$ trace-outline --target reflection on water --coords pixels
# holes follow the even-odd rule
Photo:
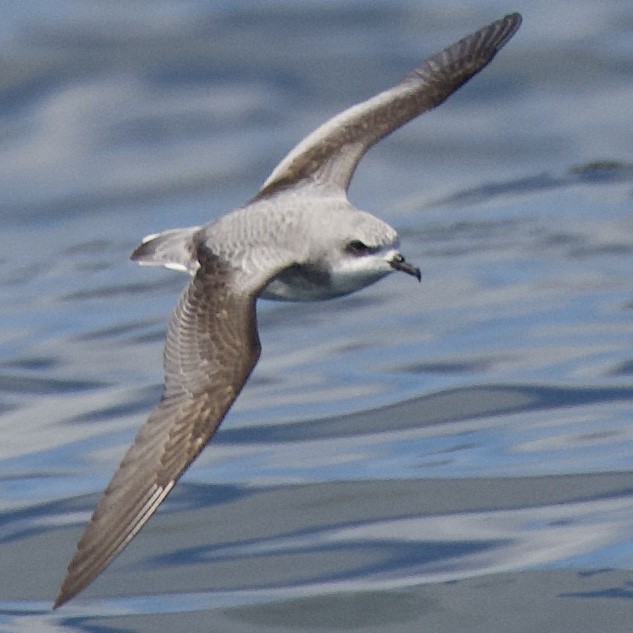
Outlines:
[[[405,2],[285,3],[209,6],[205,3],[70,4],[59,0],[15,6],[2,25],[0,208],[0,281],[5,299],[0,309],[0,556],[6,581],[0,588],[0,620],[2,630],[226,631],[420,631],[630,630],[633,562],[631,320],[633,301],[633,194],[628,114],[632,97],[629,5],[610,1],[571,15],[563,2],[530,4],[521,32],[493,65],[441,108],[377,146],[364,160],[352,185],[351,198],[400,229],[404,253],[423,268],[422,286],[391,278],[350,298],[310,305],[258,304],[263,358],[217,437],[139,538],[80,598],[53,614],[49,608],[79,533],[126,446],[160,394],[162,342],[168,314],[187,278],[171,272],[136,268],[126,258],[145,233],[204,222],[249,199],[291,145],[340,108],[387,87],[425,55],[499,16],[499,8],[481,0],[462,10]]]

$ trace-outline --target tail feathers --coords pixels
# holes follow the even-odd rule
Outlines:
[[[194,234],[202,227],[196,226],[186,228],[174,229],[151,235],[145,237],[140,245],[135,249],[130,258],[142,265],[155,266],[163,266],[167,268],[194,274],[199,266],[196,255],[193,239]]]

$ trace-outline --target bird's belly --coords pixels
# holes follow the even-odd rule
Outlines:
[[[260,294],[260,297],[266,299],[288,301],[315,301],[329,299],[346,293],[342,293],[334,288],[328,283],[320,283],[313,281],[301,276],[292,277],[288,275],[284,275],[284,277],[279,277],[272,280],[264,289]]]
[[[374,273],[370,275],[348,274],[342,273],[332,274],[330,270],[304,265],[294,265],[283,271],[270,282],[260,294],[260,297],[267,299],[289,301],[314,301],[331,299],[349,294],[373,283],[384,276],[387,272]]]

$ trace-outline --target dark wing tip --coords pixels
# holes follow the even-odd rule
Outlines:
[[[518,12],[507,15],[500,19],[493,22],[472,35],[464,38],[448,49],[458,50],[460,55],[467,57],[471,54],[475,60],[479,60],[482,68],[490,62],[500,50],[504,47],[517,31],[522,22],[522,17]]]
[[[474,70],[480,70],[490,62],[500,49],[504,47],[517,31],[523,21],[520,13],[513,13],[495,21],[473,33],[465,37],[433,56],[423,64],[420,71],[430,65],[430,68],[426,71],[457,64],[463,72],[467,72],[469,65],[472,64]]]
[[[472,49],[473,54],[480,54],[489,57],[489,62],[499,50],[504,47],[517,31],[522,22],[522,16],[517,12],[505,16],[484,27],[472,35],[465,37],[450,48],[459,48],[462,44],[467,50]]]
[[[518,12],[513,12],[503,17],[500,21],[508,24],[511,28],[511,33],[514,33],[518,29],[522,22],[522,15]]]
[[[428,59],[420,66],[409,73],[403,82],[418,87],[418,91],[424,96],[426,109],[430,109],[437,106],[489,64],[500,50],[512,37],[520,26],[523,17],[518,13],[512,13],[490,24],[467,36]]]
[[[72,598],[78,592],[72,592],[66,591],[62,588],[59,592],[53,604],[52,609],[55,610],[62,606]]]
[[[490,31],[489,35],[492,46],[498,51],[512,38],[522,23],[522,17],[520,13],[516,12],[507,15],[491,24],[483,29],[484,32]]]
[[[176,479],[172,479],[167,485],[161,486],[154,484],[148,489],[147,493],[140,496],[132,508],[128,507],[123,513],[111,512],[117,508],[110,508],[105,512],[111,487],[103,495],[77,546],[75,553],[68,566],[67,571],[53,606],[54,610],[73,598],[90,584],[124,549],[148,520],[173,487]],[[112,481],[123,471],[119,468]],[[136,449],[134,444],[130,450]]]

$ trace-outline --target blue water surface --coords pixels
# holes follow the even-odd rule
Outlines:
[[[291,1],[251,2],[50,0],[0,3],[0,288],[0,562],[0,631],[293,631],[418,632],[629,631],[633,617],[633,128],[633,4],[617,0],[598,3],[537,2]],[[187,279],[174,271],[136,267],[127,257],[144,235],[173,227],[202,224],[249,200],[290,147],[331,115],[390,86],[430,54],[513,9],[523,12],[524,26],[492,64],[447,102],[382,142],[363,159],[349,192],[352,201],[398,227],[404,255],[423,269],[422,285],[400,274],[347,298],[315,304],[258,303],[262,360],[215,438],[133,544],[82,594],[57,612],[50,609],[80,533],[129,442],[161,394],[161,352],[168,315]]]

